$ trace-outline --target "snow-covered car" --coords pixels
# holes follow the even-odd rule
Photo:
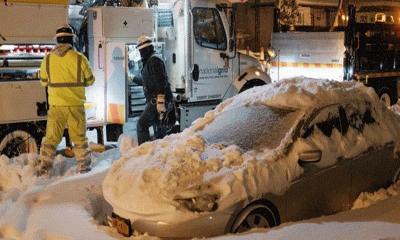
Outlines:
[[[358,83],[297,78],[251,89],[223,102],[214,110],[208,113],[183,132],[154,142],[146,143],[125,153],[110,169],[103,183],[103,195],[113,208],[112,223],[122,234],[129,235],[133,231],[144,232],[161,237],[199,237],[241,232],[256,227],[273,227],[283,222],[299,220],[332,213],[351,208],[351,204],[361,192],[372,191],[399,179],[400,160],[397,156],[400,137],[400,119],[381,103],[373,90]]]

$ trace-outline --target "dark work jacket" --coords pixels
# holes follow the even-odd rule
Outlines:
[[[142,79],[141,79],[143,86],[145,95],[147,102],[151,102],[151,99],[157,97],[157,95],[161,94],[165,95],[167,103],[168,102],[172,101],[173,96],[169,85],[168,78],[163,60],[153,54],[153,55],[148,58],[143,64],[143,68],[141,74]]]

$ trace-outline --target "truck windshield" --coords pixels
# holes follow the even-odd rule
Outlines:
[[[244,150],[254,150],[273,149],[279,146],[282,140],[294,125],[297,119],[301,116],[299,111],[294,111],[261,105],[256,106],[243,106],[225,111],[215,118],[213,122],[208,125],[198,133],[210,144],[219,143],[226,145],[234,144],[240,147]]]

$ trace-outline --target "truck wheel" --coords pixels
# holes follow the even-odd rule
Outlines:
[[[35,139],[31,134],[26,131],[22,130],[14,130],[3,137],[0,142],[0,154],[3,154],[11,158],[19,155],[25,153],[38,153],[38,145]]]
[[[239,93],[243,92],[249,89],[257,86],[261,86],[266,84],[265,82],[259,79],[252,79],[254,80],[250,80],[246,82],[240,90]]]
[[[379,93],[379,97],[382,102],[383,102],[385,106],[389,107],[394,104],[395,104],[395,100],[394,102],[391,92],[388,88],[382,88]]]
[[[279,215],[276,209],[269,201],[259,200],[249,205],[240,212],[236,218],[231,228],[231,233],[239,233],[247,231],[254,228],[270,228],[279,225],[280,223]]]

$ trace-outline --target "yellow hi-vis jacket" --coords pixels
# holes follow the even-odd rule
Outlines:
[[[84,55],[72,49],[72,46],[68,44],[59,44],[42,60],[40,72],[41,85],[48,88],[48,101],[50,106],[76,106],[83,105],[86,99],[85,94],[85,87],[94,84],[94,77],[87,59]]]

